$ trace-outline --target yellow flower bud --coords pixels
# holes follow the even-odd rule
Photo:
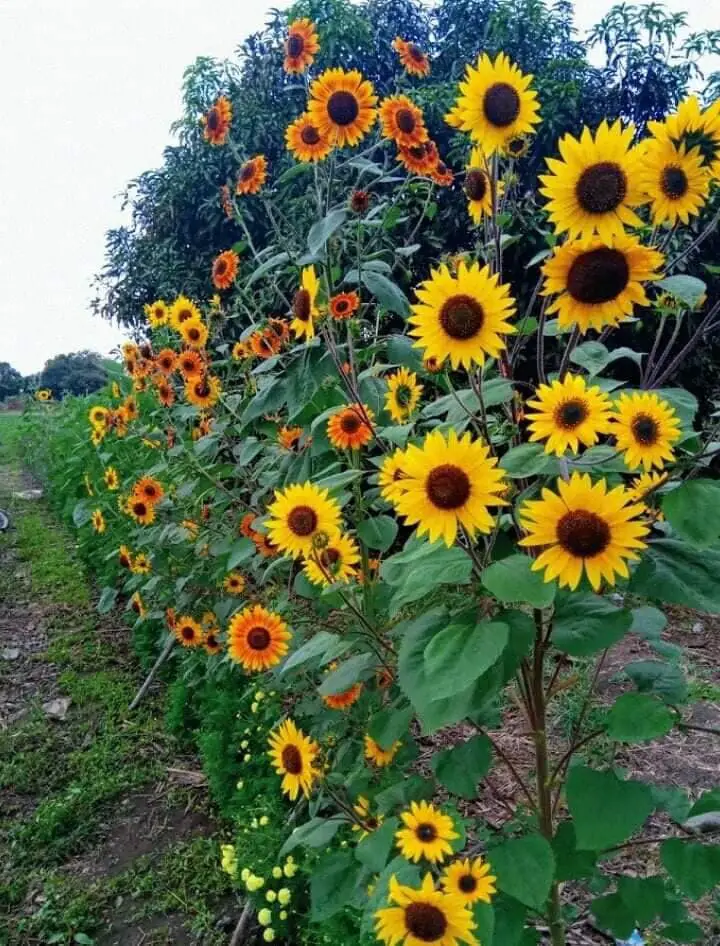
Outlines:
[[[240,748],[244,750],[245,749],[247,748],[249,744],[248,740],[243,740],[240,744]]]
[[[241,879],[244,883],[245,882],[247,881],[251,874],[250,870],[247,867],[242,869],[241,875]]]
[[[288,915],[287,911],[284,910],[280,912],[279,916],[282,921],[286,920]]]
[[[277,866],[273,868],[272,873],[273,878],[278,879],[282,878],[283,874],[282,868],[281,867]]]
[[[260,701],[265,697],[265,695],[263,691],[257,691],[255,694],[255,700]]]
[[[273,902],[277,899],[277,895],[275,891],[273,890],[268,890],[266,893],[266,899],[267,901],[272,903]]]
[[[263,936],[263,940],[269,943],[275,941],[275,934],[274,930],[270,927],[269,927],[264,930]]]
[[[253,702],[251,705],[251,712],[254,714],[258,712],[259,706],[258,702]]]
[[[278,893],[278,901],[281,905],[285,906],[290,902],[291,898],[291,891],[287,888],[282,888]]]
[[[270,925],[272,921],[272,915],[271,910],[267,908],[262,908],[258,913],[258,920],[261,925],[266,927]]]
[[[243,758],[243,761],[246,763],[250,761],[251,759],[251,755],[250,753],[246,753]]]
[[[297,870],[297,865],[290,863],[286,863],[283,869],[284,876],[288,878],[292,878],[296,874]]]
[[[259,823],[261,827],[267,826],[269,823],[269,817],[267,816],[263,816],[259,819]]]

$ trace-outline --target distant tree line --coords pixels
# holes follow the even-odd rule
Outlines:
[[[91,393],[103,387],[108,379],[108,363],[97,353],[88,350],[58,355],[47,361],[41,372],[25,376],[7,362],[0,362],[0,401],[13,398],[40,389],[50,389],[55,397],[61,397],[67,394],[80,395]]]

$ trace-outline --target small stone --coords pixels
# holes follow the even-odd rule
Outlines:
[[[4,660],[9,661],[13,661],[19,658],[20,654],[20,648],[6,648],[0,653],[0,657]]]
[[[42,708],[46,715],[51,717],[60,721],[64,721],[66,717],[68,709],[71,703],[70,698],[62,697],[42,703]]]
[[[12,494],[13,498],[24,500],[37,500],[43,497],[43,489],[26,489],[28,490],[17,491]]]
[[[692,634],[700,634],[704,633],[705,625],[701,622],[697,622],[693,624],[692,629]]]

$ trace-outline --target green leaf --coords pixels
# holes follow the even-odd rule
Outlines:
[[[625,938],[630,936],[635,928],[634,916],[621,897],[617,892],[592,900],[591,905],[591,910],[601,928],[610,932],[615,936]]]
[[[229,554],[226,567],[227,571],[231,571],[238,565],[251,559],[255,553],[255,545],[251,539],[244,537],[235,542],[232,547]]]
[[[339,489],[359,479],[362,475],[362,471],[358,470],[346,470],[341,472],[335,473],[321,478],[315,481],[315,485],[323,489],[327,489],[331,491]]]
[[[279,672],[282,675],[286,673],[291,669],[317,657],[321,657],[329,648],[340,640],[339,635],[322,630],[318,632],[287,658],[282,665]]]
[[[333,209],[323,219],[313,224],[308,233],[307,242],[309,252],[314,256],[319,256],[322,252],[328,239],[340,228],[347,218],[347,211],[344,209]]]
[[[606,366],[615,361],[627,357],[640,366],[643,355],[627,347],[620,347],[610,351],[603,343],[596,341],[589,341],[577,346],[570,356],[570,360],[584,368],[591,378],[600,373]]]
[[[597,857],[595,852],[585,850],[578,851],[574,827],[572,821],[564,821],[559,824],[552,842],[552,846],[556,862],[556,879],[560,882],[590,877],[594,874]]]
[[[80,528],[89,522],[91,517],[92,512],[89,506],[88,501],[83,499],[78,502],[74,507],[72,516],[74,524],[77,528]]]
[[[381,273],[370,270],[363,270],[361,274],[362,282],[371,294],[375,296],[384,308],[405,318],[409,313],[409,302],[405,294],[396,283]]]
[[[693,394],[682,388],[664,388],[657,389],[653,392],[666,401],[674,408],[680,419],[683,427],[688,428],[692,427],[693,421],[698,411],[699,407],[698,400]]]
[[[318,691],[321,696],[328,696],[344,692],[366,675],[365,671],[376,663],[377,659],[375,655],[370,653],[356,654],[342,663],[325,678]]]
[[[555,873],[555,861],[552,849],[547,840],[538,834],[534,834],[508,841],[492,849],[487,855],[494,873],[498,876],[497,884],[499,889],[529,907],[539,910],[544,908]]]
[[[618,880],[618,892],[623,902],[632,914],[636,926],[643,928],[648,927],[657,916],[661,915],[665,902],[665,884],[662,877],[655,875],[644,878],[628,876],[621,876]]]
[[[683,703],[687,699],[688,693],[687,683],[682,670],[677,664],[657,660],[636,661],[626,666],[625,671],[641,692],[653,692],[666,702],[672,704]]]
[[[612,645],[622,638],[632,625],[632,616],[629,611],[615,606],[606,599],[596,595],[580,593],[569,593],[557,602],[551,640],[558,649],[573,656],[582,657],[591,655]]]
[[[105,614],[111,611],[115,605],[117,597],[117,590],[106,585],[103,589],[99,598],[97,606],[97,611],[101,614]]]
[[[701,942],[705,941],[705,935],[703,930],[695,921],[686,920],[674,923],[664,927],[659,930],[659,935],[664,938],[683,944]]]
[[[314,848],[325,846],[330,842],[344,822],[339,819],[313,818],[306,823],[295,828],[280,850],[278,857],[282,857],[297,847],[302,846]]]
[[[657,282],[656,285],[682,302],[689,308],[694,309],[699,305],[707,290],[706,284],[699,278],[684,274],[680,274],[664,278]]]
[[[689,817],[705,814],[711,812],[720,812],[720,787],[704,792],[693,805],[689,813]]]
[[[656,608],[647,605],[632,609],[632,624],[630,628],[630,633],[635,633],[644,639],[649,640],[658,640],[667,625],[667,617],[663,612]]]
[[[662,844],[660,850],[662,864],[674,882],[682,892],[694,900],[699,899],[720,883],[720,848],[716,845],[707,845],[676,839],[669,839]]]
[[[424,657],[426,678],[437,699],[447,698],[473,683],[498,660],[508,643],[509,631],[507,625],[497,622],[482,621],[473,624],[467,621],[459,621],[446,627],[433,637],[425,649]]]
[[[351,853],[343,851],[331,854],[315,865],[310,880],[311,908],[311,920],[315,923],[325,922],[346,906],[353,897],[362,867],[355,862]]]
[[[706,546],[716,543],[720,534],[720,482],[708,479],[695,479],[686,481],[663,497],[662,506],[663,512],[677,534],[688,541],[699,546]]]
[[[485,569],[482,574],[482,584],[502,603],[527,603],[536,608],[543,608],[549,606],[555,598],[556,586],[554,582],[546,583],[541,573],[532,571],[532,558],[523,554],[515,554],[494,563]]]
[[[697,550],[682,541],[674,539],[658,539],[650,543],[630,581],[629,591],[656,600],[682,605],[710,613],[720,613],[720,583],[717,578],[720,573],[720,550],[712,549]]]
[[[414,714],[414,709],[410,705],[399,708],[388,708],[372,715],[368,729],[369,735],[382,749],[387,750],[396,742],[407,734]]]
[[[659,700],[647,694],[632,692],[623,694],[617,698],[608,715],[607,726],[609,738],[624,743],[633,743],[653,740],[667,734],[673,727],[674,717],[671,711]]]
[[[360,522],[357,527],[358,536],[368,547],[384,552],[393,544],[398,532],[398,525],[395,519],[385,515],[380,515]]]
[[[451,792],[462,797],[470,799],[475,798],[477,784],[489,771],[492,760],[492,745],[485,735],[477,735],[463,743],[435,754],[431,762],[432,769],[438,780]]]
[[[389,364],[396,365],[403,365],[416,372],[422,370],[423,364],[422,356],[419,349],[414,347],[412,339],[407,336],[401,335],[393,335],[387,341],[387,359]]]
[[[283,251],[275,254],[257,266],[247,279],[246,286],[249,287],[255,282],[267,273],[283,265],[289,261],[290,257],[287,252]]]
[[[580,764],[570,770],[566,789],[568,806],[574,821],[578,850],[605,850],[623,842],[642,826],[654,807],[652,794],[648,786],[633,780],[622,781],[612,771],[598,771]]]
[[[394,589],[391,605],[391,615],[395,614],[405,605],[420,599],[444,584],[461,585],[469,583],[472,570],[472,561],[465,551],[456,546],[449,547],[436,543],[432,544],[418,540],[408,543],[403,551],[392,556],[384,561],[381,567],[381,575]]]
[[[500,893],[493,899],[494,915],[494,925],[492,946],[524,946],[524,934],[526,930],[526,920],[527,908],[513,898]],[[491,946],[483,941],[481,946]]]
[[[476,937],[483,946],[493,946],[495,927],[495,910],[491,904],[480,901],[475,903],[472,907],[473,914],[473,918],[477,928],[475,932]]]
[[[394,837],[399,825],[399,818],[393,817],[383,822],[381,826],[371,833],[358,844],[355,850],[355,858],[376,874],[384,869],[393,846]]]
[[[241,423],[245,425],[259,417],[277,410],[285,404],[286,398],[286,389],[285,384],[274,378],[258,392],[249,403],[242,414]]]
[[[528,443],[510,449],[500,460],[499,466],[512,478],[524,478],[539,475],[557,475],[559,471],[558,461],[555,457],[546,453],[542,444],[534,443]]]

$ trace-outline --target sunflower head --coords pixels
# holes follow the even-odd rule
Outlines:
[[[227,289],[231,287],[237,275],[239,262],[238,254],[232,250],[227,250],[218,255],[213,261],[211,274],[213,285],[219,289]]]
[[[312,65],[315,56],[320,48],[315,24],[306,18],[294,20],[289,26],[284,45],[285,58],[283,64],[284,70],[290,74],[300,74],[304,72]]]
[[[228,654],[231,660],[240,664],[247,672],[258,672],[266,670],[278,664],[286,653],[291,635],[286,624],[280,616],[259,605],[254,605],[233,616],[228,627]]]
[[[432,805],[423,800],[419,803],[411,802],[409,810],[401,813],[402,827],[396,834],[396,840],[402,856],[416,863],[423,857],[434,863],[443,861],[445,857],[452,854],[451,842],[460,836],[455,832],[452,818],[444,814]]]
[[[270,517],[267,528],[270,539],[277,548],[296,557],[311,554],[318,546],[321,540],[326,541],[338,534],[340,522],[340,509],[336,501],[330,498],[328,491],[307,482],[290,486],[275,492],[275,500],[268,509]]]
[[[428,944],[432,946],[457,946],[460,942],[473,946],[480,946],[471,931],[476,928],[470,909],[461,898],[435,889],[433,878],[427,873],[419,889],[400,885],[393,874],[389,883],[389,900],[397,905],[378,910],[375,915],[377,937],[389,946],[403,942],[407,946],[418,946]]]
[[[618,449],[623,452],[626,464],[631,470],[641,466],[646,470],[653,468],[662,469],[667,462],[672,462],[674,458],[673,446],[681,436],[680,421],[670,404],[652,392],[622,393],[616,402],[613,416],[612,432],[615,436]]]
[[[672,226],[679,222],[687,225],[691,217],[701,214],[709,195],[711,176],[703,164],[703,157],[697,146],[688,152],[683,144],[677,147],[670,141],[653,140],[646,142],[642,170],[642,187],[650,201],[650,209],[654,225],[658,226],[666,223]]]
[[[388,391],[385,398],[385,406],[394,421],[398,423],[403,423],[413,414],[419,402],[423,389],[423,385],[418,383],[416,374],[405,367],[402,367],[387,378]]]
[[[473,904],[477,902],[491,903],[492,896],[496,893],[495,883],[497,878],[490,873],[490,865],[478,856],[473,860],[468,859],[455,861],[446,868],[441,879],[442,886],[447,894],[455,895],[462,899],[466,904]]]
[[[168,320],[169,312],[166,301],[159,299],[154,302],[145,305],[144,310],[146,317],[151,328],[157,328],[166,324]]]
[[[120,567],[128,570],[132,570],[133,560],[132,552],[127,545],[121,545],[118,551],[118,560]]]
[[[92,526],[95,532],[101,534],[105,532],[106,528],[106,523],[102,512],[100,509],[96,509],[92,512],[91,519]]]
[[[364,738],[364,754],[365,758],[379,768],[383,768],[391,764],[402,745],[401,741],[397,741],[387,749],[383,749],[373,738],[366,734]]]
[[[426,53],[414,42],[406,41],[400,37],[396,37],[391,44],[393,50],[397,53],[401,64],[407,73],[419,77],[426,77],[430,72],[430,61]]]
[[[181,615],[176,618],[173,628],[174,633],[177,640],[183,647],[190,648],[194,648],[199,646],[203,643],[204,635],[203,630],[198,622],[188,615]]]
[[[315,325],[314,320],[319,314],[317,300],[320,284],[313,264],[303,269],[299,286],[294,295],[292,303],[292,320],[290,324],[290,328],[297,338],[304,338],[309,341],[315,334]]]
[[[140,619],[144,618],[147,612],[140,593],[136,591],[130,598],[130,608]]]
[[[339,67],[327,70],[310,85],[309,114],[317,129],[335,147],[355,146],[369,131],[377,117],[376,105],[377,101],[372,84],[363,78],[360,72],[354,70],[347,72]]]
[[[213,406],[218,401],[221,390],[221,386],[220,379],[212,375],[207,375],[198,377],[192,377],[187,380],[185,387],[185,395],[188,402],[200,408],[208,408]]]
[[[223,145],[227,139],[232,119],[232,104],[225,96],[220,96],[201,119],[204,130],[205,140],[215,146]]]
[[[330,417],[327,427],[328,437],[332,445],[338,449],[358,449],[370,442],[373,436],[373,425],[374,415],[371,409],[366,405],[352,405],[339,410]]]
[[[208,338],[208,328],[201,320],[184,322],[180,328],[180,333],[186,345],[191,348],[198,350],[204,349]]]
[[[308,797],[314,783],[320,775],[316,765],[320,751],[319,746],[296,727],[292,720],[285,720],[269,738],[270,749],[268,754],[277,773],[283,776],[282,789],[293,802],[301,791]]]
[[[545,452],[562,456],[568,448],[574,453],[578,452],[581,444],[587,448],[597,442],[600,434],[609,433],[611,429],[610,415],[611,407],[609,397],[597,386],[588,387],[583,377],[567,374],[562,381],[554,380],[548,385],[539,385],[534,398],[527,402],[531,410],[527,415],[532,441],[545,441]]]
[[[320,548],[313,549],[306,558],[304,572],[309,581],[315,584],[327,586],[338,582],[345,583],[356,577],[356,571],[360,558],[360,552],[356,542],[352,537],[346,534],[339,533],[329,538]]]
[[[411,147],[422,143],[428,139],[428,134],[422,110],[405,95],[394,95],[386,98],[381,102],[379,110],[382,133],[383,137],[394,142],[399,147]]]
[[[359,294],[355,291],[337,294],[330,299],[329,304],[329,309],[331,317],[337,321],[343,321],[349,319],[358,310],[360,303],[360,299]]]
[[[223,587],[226,592],[233,595],[240,595],[245,588],[246,582],[244,576],[238,572],[230,572],[225,578],[223,582]]]
[[[148,525],[152,524],[155,518],[155,509],[153,504],[140,496],[133,495],[127,500],[126,509],[128,514],[140,525]]]
[[[302,427],[290,427],[284,426],[278,430],[278,442],[283,449],[293,452],[298,452],[301,448],[301,440],[304,432]]]
[[[152,564],[150,558],[145,553],[139,552],[132,561],[131,570],[134,574],[149,574],[152,570]]]
[[[139,479],[133,487],[132,492],[133,497],[140,498],[153,505],[159,502],[165,496],[165,490],[161,483],[153,477],[145,476]]]
[[[116,469],[113,467],[108,467],[104,472],[103,476],[106,487],[112,491],[116,491],[119,487],[119,476]]]
[[[363,190],[354,190],[351,195],[350,200],[350,208],[355,214],[362,215],[366,213],[370,206],[371,196],[370,192]]]
[[[328,135],[323,135],[310,114],[306,112],[289,125],[285,133],[286,147],[298,161],[307,162],[317,162],[323,160],[332,151],[332,144]]]
[[[236,185],[236,194],[241,195],[250,195],[257,194],[265,183],[267,179],[267,160],[264,155],[258,155],[244,162],[239,170]]]

